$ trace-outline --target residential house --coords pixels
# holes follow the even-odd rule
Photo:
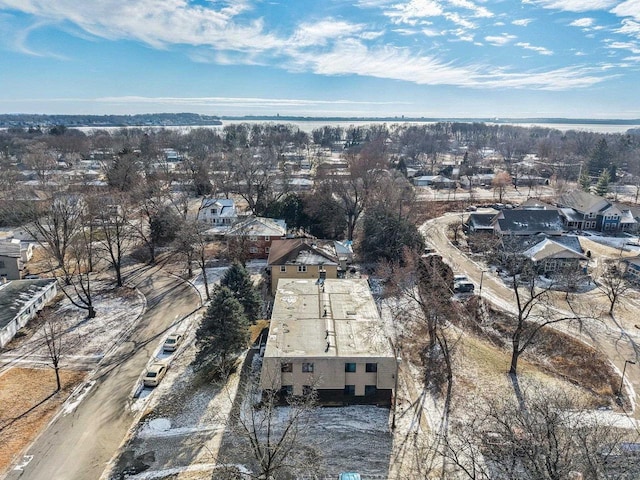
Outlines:
[[[262,217],[254,217],[252,216],[235,224],[226,232],[225,236],[229,250],[235,252],[239,255],[247,258],[256,259],[267,259],[269,255],[272,241],[286,238],[287,230],[285,221]]]
[[[302,238],[295,239],[274,240],[271,245],[267,263],[267,267],[271,275],[271,291],[275,295],[279,279],[284,278],[298,278],[322,280],[327,278],[334,279],[338,278],[338,273],[340,269],[339,259],[333,242]]]
[[[37,313],[54,298],[57,292],[55,280],[18,280],[8,281],[3,279],[0,284],[0,348],[4,347],[27,322],[34,318]]]
[[[634,206],[630,206],[622,204],[614,204],[617,209],[621,211],[620,226],[620,230],[624,232],[631,233],[635,234],[638,233],[638,228],[640,221],[640,208]]]
[[[326,405],[337,405],[357,403],[384,405],[390,405],[397,373],[397,359],[389,341],[384,335],[378,311],[366,280],[360,279],[327,279],[322,282],[311,279],[281,279],[278,284],[262,366],[260,382],[263,389],[279,391],[283,397],[290,395],[301,395],[312,388],[316,389],[319,402]]]
[[[428,186],[432,187],[436,189],[455,189],[457,186],[457,182],[441,175],[425,175],[419,176],[413,178],[414,186]]]
[[[563,217],[563,222],[567,229],[610,231],[615,231],[619,230],[622,217],[622,212],[605,199],[599,196],[595,195],[579,190],[576,190],[563,194],[560,198],[558,203],[560,212]]]
[[[493,181],[495,177],[495,173],[487,173],[485,174],[477,174],[469,176],[464,175],[460,177],[459,181],[461,187],[465,189],[469,189],[475,186],[486,187],[491,187]]]
[[[471,213],[468,218],[466,224],[467,231],[470,233],[494,233],[493,221],[496,216],[495,213]]]
[[[509,235],[514,236],[528,236],[543,233],[549,235],[561,235],[565,229],[561,218],[557,210],[546,210],[515,209],[511,210],[502,210],[496,215],[492,222],[494,233],[501,236]]]
[[[29,243],[23,243],[16,239],[0,241],[0,277],[10,280],[18,280],[22,278],[25,263],[31,259],[33,252],[33,245]]]
[[[238,215],[235,204],[234,199],[220,199],[204,198],[201,203],[197,218],[200,222],[222,230],[230,228],[238,219]]]
[[[523,252],[524,256],[530,259],[539,273],[549,275],[571,267],[580,268],[584,263],[588,262],[588,258],[582,252],[578,242],[579,251],[566,245],[555,239],[546,238]]]

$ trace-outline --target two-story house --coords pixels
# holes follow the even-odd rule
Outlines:
[[[219,199],[205,198],[202,201],[197,217],[198,221],[215,228],[229,229],[238,219],[238,215],[235,204],[234,199]]]
[[[620,224],[622,217],[622,212],[616,207],[602,197],[579,190],[574,191],[563,194],[558,201],[559,211],[563,218],[563,222],[568,230],[581,230],[616,231],[620,229]]]
[[[287,229],[285,220],[281,220],[262,217],[250,217],[235,224],[227,231],[225,236],[230,254],[233,258],[266,259],[269,255],[272,241],[286,238]]]
[[[274,295],[281,278],[332,279],[338,278],[339,265],[340,261],[333,242],[315,240],[304,238],[294,239],[274,240],[271,245],[268,258],[267,265],[271,275],[271,290]]]

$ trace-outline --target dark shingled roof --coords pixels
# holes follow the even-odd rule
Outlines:
[[[500,230],[503,234],[533,234],[541,232],[555,232],[560,233],[565,229],[557,210],[529,210],[525,209],[521,210],[516,210],[503,210],[497,219]]]

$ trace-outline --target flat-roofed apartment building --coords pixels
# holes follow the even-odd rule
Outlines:
[[[326,404],[362,403],[384,405],[390,405],[397,372],[397,362],[390,342],[385,335],[379,314],[366,280],[358,279],[327,279],[323,281],[314,279],[279,279],[276,293],[268,338],[264,354],[261,376],[261,388],[268,390],[279,390],[284,397],[288,394],[301,395],[309,388],[317,388],[319,403]]]

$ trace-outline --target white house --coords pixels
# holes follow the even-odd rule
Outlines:
[[[54,298],[57,292],[56,281],[48,279],[38,280],[19,280],[9,281],[3,280],[0,284],[0,348],[4,347],[26,323],[36,316],[39,311]]]
[[[198,221],[214,227],[219,227],[223,229],[227,229],[237,221],[238,215],[235,204],[234,199],[208,199],[204,198],[198,213]]]

